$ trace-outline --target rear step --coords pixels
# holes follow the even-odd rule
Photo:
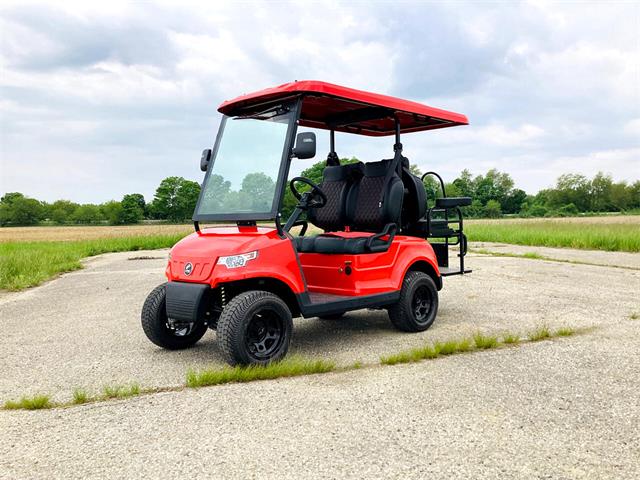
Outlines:
[[[446,277],[444,276],[460,275],[470,273],[473,271],[469,269],[464,269],[466,270],[462,271],[458,268],[444,267],[439,267],[439,271],[441,275],[441,276]]]

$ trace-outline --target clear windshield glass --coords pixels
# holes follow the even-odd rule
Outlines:
[[[216,157],[204,184],[196,215],[237,214],[258,214],[263,216],[272,212],[276,198],[276,184],[283,154],[288,126],[292,119],[293,113],[286,114],[264,120],[226,118]]]

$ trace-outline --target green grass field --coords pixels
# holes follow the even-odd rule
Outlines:
[[[60,273],[81,269],[81,259],[104,253],[164,248],[170,247],[191,231],[191,227],[170,225],[152,226],[139,225],[131,227],[50,227],[0,228],[0,289],[15,291],[38,285]],[[535,246],[560,247],[613,251],[640,252],[640,216],[617,216],[612,218],[601,217],[554,219],[475,220],[464,223],[470,241],[483,241]]]
[[[0,289],[16,291],[29,287],[38,285],[60,273],[68,272],[82,268],[81,259],[105,253],[165,248],[170,247],[184,236],[180,234],[144,236],[125,238],[110,238],[93,240],[48,242],[44,241],[30,242],[10,242],[0,243]]]
[[[617,223],[613,222],[600,222],[571,221],[574,219],[557,220],[542,220],[510,221],[500,220],[476,222],[467,222],[464,229],[470,241],[496,242],[523,245],[613,251],[640,252],[640,223],[621,221]]]

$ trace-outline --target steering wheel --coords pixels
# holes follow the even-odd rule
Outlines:
[[[310,180],[303,177],[295,177],[290,182],[290,188],[295,198],[301,203],[305,202],[306,204],[302,207],[309,208],[321,208],[325,206],[327,202],[327,198],[324,192],[320,188],[320,187]],[[311,191],[302,193],[302,194],[296,189],[295,184],[297,182],[301,182],[311,186]]]

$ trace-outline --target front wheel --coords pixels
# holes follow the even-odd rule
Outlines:
[[[401,294],[399,301],[388,309],[390,319],[393,325],[399,330],[409,332],[417,332],[426,330],[432,325],[436,318],[438,306],[438,294],[436,286],[432,278],[427,274],[417,271],[410,271],[406,275],[402,285]]]
[[[150,341],[156,345],[166,349],[173,350],[184,349],[193,346],[196,342],[200,340],[207,330],[207,326],[204,322],[178,323],[171,320],[167,317],[166,310],[166,284],[161,284],[150,293],[144,303],[141,315],[141,321],[143,330]]]
[[[242,293],[233,298],[224,308],[218,322],[217,331],[217,340],[227,362],[232,365],[242,365],[255,364],[264,365],[282,358],[286,355],[289,345],[293,328],[291,313],[286,303],[277,296],[269,292],[256,290]]]

